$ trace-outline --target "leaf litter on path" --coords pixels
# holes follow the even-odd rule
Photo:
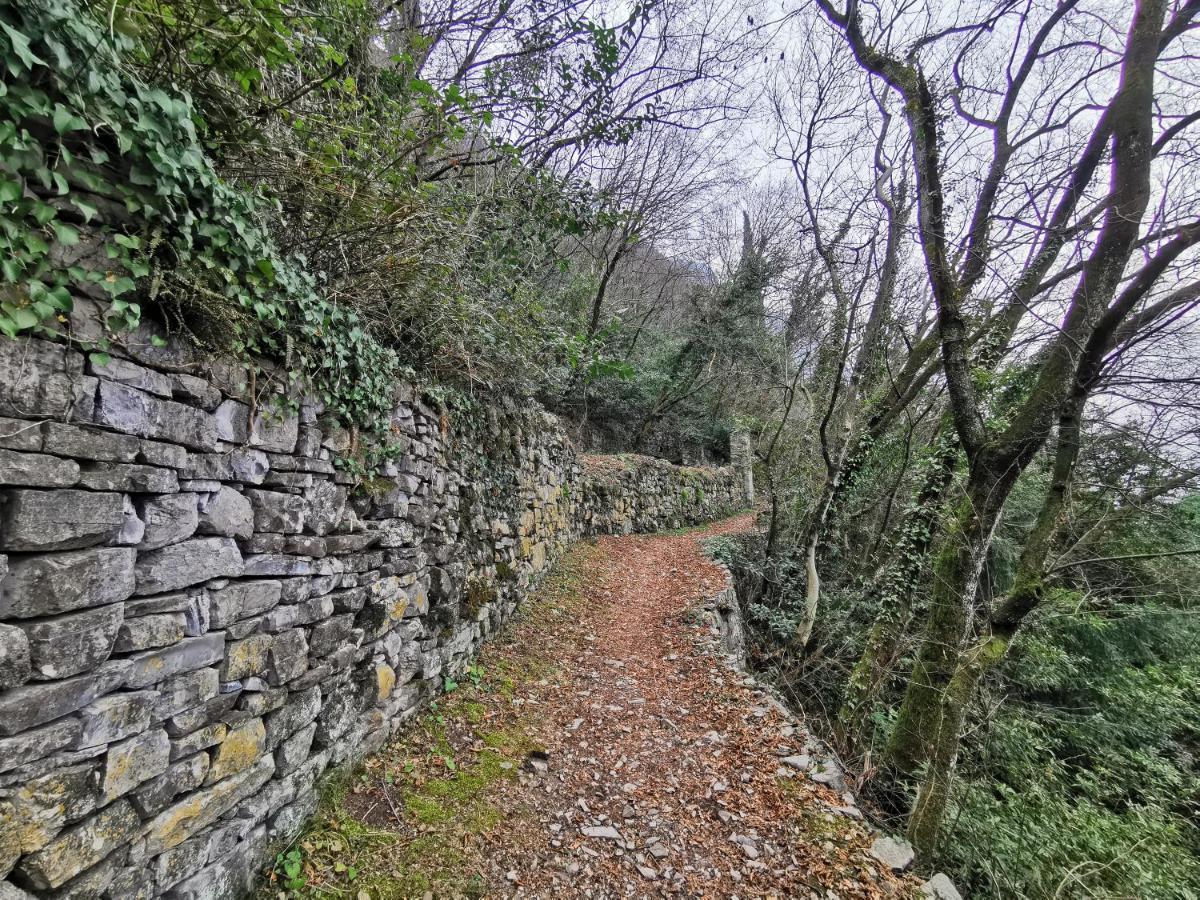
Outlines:
[[[308,888],[317,896],[356,896],[321,846],[322,834],[335,833],[341,870],[354,867],[357,889],[373,898],[477,896],[536,897],[709,897],[870,898],[917,896],[916,879],[893,875],[869,854],[873,836],[861,822],[842,813],[843,797],[811,779],[798,764],[813,748],[806,734],[786,720],[765,695],[714,651],[709,627],[694,614],[697,604],[725,587],[726,574],[703,553],[702,539],[753,527],[750,514],[684,533],[600,538],[574,547],[476,663],[479,676],[442,699],[397,741],[368,761],[354,785],[323,808],[308,841]]]

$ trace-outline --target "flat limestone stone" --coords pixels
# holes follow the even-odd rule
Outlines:
[[[137,493],[164,494],[177,492],[179,488],[177,476],[174,470],[147,465],[107,462],[93,462],[85,465],[82,469],[79,480],[82,486],[98,491],[119,491]]]
[[[154,691],[121,691],[99,698],[84,708],[81,713],[82,731],[76,743],[77,747],[93,747],[108,744],[142,732],[148,727],[159,695]]]
[[[203,668],[220,662],[224,654],[225,632],[214,632],[209,634],[187,639],[168,647],[147,651],[130,656],[128,660],[132,664],[125,682],[127,687],[140,688],[155,684],[174,675]]]
[[[118,493],[66,489],[49,491],[26,489],[16,489],[3,492],[0,503],[0,548],[11,551],[46,551],[84,548],[107,542],[117,537],[124,523],[124,497]]]
[[[108,802],[129,792],[142,783],[165,772],[169,764],[170,742],[166,732],[161,728],[147,732],[111,746],[107,752],[102,789],[104,801]]]
[[[83,355],[61,345],[35,339],[0,340],[0,415],[22,418],[77,419],[90,420],[97,387],[97,378],[83,375]]]
[[[216,424],[213,416],[201,410],[169,400],[161,399],[128,386],[108,381],[100,381],[96,397],[95,422],[129,434],[180,444],[190,449],[206,451],[214,449],[217,442]]]
[[[869,849],[870,854],[880,863],[897,872],[907,869],[912,863],[914,859],[914,852],[910,844],[904,839],[881,835],[876,838]]]
[[[140,550],[147,551],[185,540],[195,533],[198,523],[198,495],[194,493],[178,493],[145,499],[139,505],[141,517],[145,525],[145,530],[140,546]]]
[[[34,677],[40,679],[60,679],[90,671],[109,658],[123,617],[122,604],[114,604],[19,624],[29,641]]]
[[[137,437],[56,422],[45,422],[42,427],[44,436],[43,448],[44,452],[83,459],[117,462],[129,462],[134,460],[140,446]]]
[[[0,449],[0,485],[44,487],[68,487],[79,482],[80,470],[76,462],[38,453],[24,453],[6,449]]]
[[[186,614],[182,612],[172,612],[145,616],[124,621],[120,626],[114,646],[117,652],[139,651],[168,646],[184,639],[186,631]]]
[[[41,423],[5,417],[0,417],[0,447],[12,450],[31,452],[36,452],[42,449]]]
[[[43,890],[56,888],[100,861],[135,835],[142,824],[131,804],[124,800],[118,800],[84,821],[64,832],[44,848],[23,858],[17,870],[37,888]]]
[[[265,753],[266,731],[261,718],[256,718],[231,728],[215,751],[206,781],[210,784],[221,780],[251,767]]]
[[[204,496],[200,503],[199,532],[209,534],[248,539],[254,534],[254,513],[249,500],[242,494],[227,486],[223,486],[216,493]]]
[[[45,757],[74,743],[79,737],[81,730],[80,721],[76,716],[58,720],[42,727],[23,732],[13,737],[0,738],[0,772],[10,770]]]
[[[154,818],[144,826],[145,854],[150,857],[177,845],[212,823],[242,800],[256,793],[270,778],[274,771],[274,761],[272,755],[265,755],[248,769],[219,781],[207,788],[189,795]]]
[[[107,664],[96,671],[79,677],[54,682],[27,684],[0,694],[0,735],[13,735],[54,720],[80,709],[99,697],[115,689],[124,680],[128,667],[123,664]]]
[[[240,576],[243,571],[242,557],[234,540],[227,538],[195,538],[139,554],[135,569],[137,584],[136,595],[156,594],[175,590],[215,578]]]
[[[14,625],[0,624],[0,691],[22,684],[29,679],[32,669],[29,641],[24,632]]]
[[[8,573],[0,582],[0,618],[22,618],[49,615],[116,603],[129,597],[135,588],[134,567],[136,552],[133,548],[112,547],[86,549],[11,560]]]

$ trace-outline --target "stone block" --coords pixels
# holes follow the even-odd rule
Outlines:
[[[342,517],[346,506],[347,492],[345,488],[330,481],[320,481],[306,492],[306,498],[309,502],[309,509],[306,521],[308,529],[318,535],[326,535],[335,529]]]
[[[221,392],[206,380],[202,378],[184,373],[173,373],[170,377],[172,385],[172,398],[197,406],[207,411],[214,412],[222,401]]]
[[[316,729],[315,723],[310,723],[285,740],[281,742],[275,751],[276,771],[278,776],[286,775],[296,770],[308,759]]]
[[[283,585],[277,580],[234,581],[222,589],[210,591],[210,623],[213,628],[224,628],[237,621],[262,614],[276,606],[280,601]]]
[[[69,823],[77,821],[94,811],[98,804],[98,786],[94,762],[81,765],[65,766],[43,776],[29,779],[22,783],[12,798],[17,821],[21,853],[32,853],[45,847]]]
[[[179,493],[144,499],[138,504],[141,517],[146,526],[140,549],[144,551],[152,550],[185,540],[195,533],[199,524],[198,505],[198,495],[194,493]]]
[[[178,642],[185,637],[186,617],[183,612],[151,615],[126,620],[120,625],[113,648],[117,652],[130,652],[162,647]]]
[[[204,593],[204,588],[194,588],[173,593],[150,597],[128,599],[125,605],[125,615],[127,619],[172,612],[185,612],[196,594]]]
[[[109,900],[154,900],[158,894],[153,870],[143,865],[127,865],[116,873],[105,896]]]
[[[128,855],[128,848],[123,846],[113,851],[97,864],[71,879],[47,896],[57,900],[93,900],[101,896],[113,896],[108,892],[114,880],[123,869]]]
[[[0,623],[0,692],[27,682],[32,672],[31,655],[29,641],[24,631],[16,626]]]
[[[255,764],[266,752],[266,733],[262,718],[255,718],[230,728],[224,739],[213,752],[211,765],[206,780],[206,784],[211,784],[246,770]]]
[[[352,613],[344,613],[316,623],[312,629],[309,640],[310,651],[314,657],[323,657],[335,651],[349,641],[354,631],[354,617]]]
[[[159,682],[172,676],[210,666],[222,660],[225,644],[224,632],[214,632],[206,635],[186,639],[168,647],[144,652],[128,657],[131,667],[126,677],[126,686],[132,688],[142,688]]]
[[[0,493],[0,548],[12,551],[45,551],[83,548],[110,541],[117,537],[124,523],[124,500],[121,494],[69,489],[47,491],[27,489],[15,489]]]
[[[231,399],[227,399],[219,404],[214,413],[217,423],[218,436],[225,441],[238,444],[244,444],[249,441],[250,433],[250,409],[247,404]]]
[[[283,534],[257,533],[246,539],[239,539],[239,545],[245,554],[255,555],[260,554],[279,554],[283,552],[287,542],[287,538]]]
[[[4,417],[0,417],[0,448],[19,451],[36,452],[42,450],[42,423]]]
[[[283,685],[304,673],[308,667],[308,646],[304,630],[300,627],[275,635],[270,647],[266,672],[268,683],[274,686]]]
[[[61,679],[92,670],[109,658],[123,618],[122,604],[115,604],[18,624],[28,639],[34,678],[41,680]]]
[[[139,464],[104,462],[94,462],[85,465],[80,474],[79,481],[82,486],[93,490],[161,494],[176,493],[179,489],[178,480],[174,470]]]
[[[22,418],[91,419],[98,379],[83,375],[83,355],[61,345],[34,339],[24,338],[19,340],[0,340],[0,415]]]
[[[268,664],[268,655],[273,639],[271,635],[257,634],[241,640],[231,642],[226,646],[224,660],[219,673],[220,681],[229,682],[264,673]]]
[[[172,383],[168,376],[118,357],[111,357],[104,365],[98,365],[89,359],[87,366],[88,372],[104,380],[113,382],[163,397],[168,398],[172,396]]]
[[[244,495],[230,487],[222,486],[216,493],[201,495],[199,506],[199,531],[203,534],[210,534],[247,539],[253,536],[254,528],[254,513],[250,502]]]
[[[247,556],[244,561],[245,568],[243,573],[247,576],[265,576],[288,577],[311,575],[313,567],[311,558],[292,556],[274,553],[263,553]]]
[[[288,689],[283,687],[260,689],[261,685],[256,683],[261,679],[249,679],[243,683],[245,690],[239,695],[236,708],[239,713],[243,712],[250,716],[261,716],[281,708],[286,703],[288,695]]]
[[[166,896],[168,900],[209,900],[216,897],[236,897],[244,895],[252,888],[257,876],[257,864],[265,854],[268,844],[268,838],[265,827],[259,826],[229,852],[210,861],[201,871],[181,882],[170,890]]]
[[[280,409],[266,409],[258,412],[252,419],[250,425],[250,445],[264,450],[289,454],[294,452],[298,438],[299,419],[296,414]]]
[[[170,741],[165,730],[159,728],[115,744],[107,752],[101,788],[105,804],[128,793],[144,782],[165,772],[169,764]]]
[[[216,668],[202,668],[197,670],[180,674],[164,680],[156,686],[159,697],[154,708],[153,720],[161,720],[170,717],[181,711],[197,706],[216,696],[218,692],[219,678]]]
[[[154,868],[158,891],[163,892],[200,871],[208,858],[211,837],[211,833],[204,833],[188,840],[156,857],[154,861]]]
[[[254,527],[256,531],[290,534],[300,534],[304,529],[305,517],[308,510],[308,502],[302,497],[296,495],[250,488],[245,494],[254,511]]]
[[[22,823],[14,804],[5,800],[0,800],[0,879],[8,874],[22,853]],[[8,897],[3,888],[9,883],[0,881],[0,900],[4,900]]]
[[[277,471],[276,463],[272,463],[272,471],[268,472],[263,481],[263,486],[279,488],[294,493],[300,493],[313,486],[313,477],[310,473],[295,471]]]
[[[146,856],[152,856],[176,846],[214,822],[243,799],[256,793],[270,778],[274,771],[274,757],[266,754],[248,769],[218,781],[210,786],[187,796],[158,815],[144,827]]]
[[[130,800],[143,818],[154,816],[163,811],[178,796],[201,786],[208,772],[210,764],[209,754],[205,752],[197,752],[168,766],[164,772],[139,788],[131,795]]]
[[[215,421],[211,415],[201,410],[176,402],[158,398],[130,387],[113,382],[101,381],[98,388],[95,415],[95,422],[129,434],[180,444],[194,450],[209,451],[215,448],[217,440]]]
[[[187,465],[188,453],[184,448],[172,444],[144,439],[138,442],[139,446],[137,457],[139,461],[149,465],[177,469],[182,469]]]
[[[283,708],[266,716],[264,720],[267,732],[267,749],[273,749],[293,734],[313,721],[320,712],[322,695],[320,687],[314,686],[304,691],[296,692]]]
[[[121,691],[100,698],[83,708],[81,715],[81,733],[74,746],[81,748],[97,746],[121,740],[145,731],[149,726],[158,696],[156,691]]]
[[[220,743],[228,732],[228,726],[223,723],[213,723],[172,740],[171,759],[173,761],[188,757],[200,751]]]
[[[132,462],[137,456],[139,441],[132,436],[57,422],[45,422],[42,426],[44,452],[83,459],[117,462]]]
[[[294,627],[300,623],[300,614],[296,605],[276,607],[261,618],[261,630],[267,633],[275,634]]]
[[[49,615],[118,602],[130,596],[135,588],[134,567],[136,552],[131,548],[96,548],[17,559],[11,562],[8,573],[0,582],[0,618],[20,618]]]
[[[203,479],[180,479],[180,490],[196,493],[213,493],[219,490],[222,484],[218,481]]]
[[[299,791],[297,799],[280,810],[272,816],[269,823],[268,834],[271,841],[287,845],[303,830],[304,825],[316,810],[318,803],[317,793],[312,789],[305,791]]]
[[[206,593],[201,592],[192,597],[188,607],[184,610],[185,618],[185,636],[194,637],[202,635],[210,629],[210,618],[209,614],[210,604]]]
[[[0,772],[4,772],[43,758],[76,742],[81,734],[81,724],[77,716],[58,720],[42,727],[23,732],[12,737],[0,738]]]
[[[121,546],[135,546],[142,543],[145,532],[145,524],[139,516],[137,510],[130,497],[126,496],[123,499],[123,524],[114,542]]]
[[[80,470],[77,462],[39,453],[20,452],[7,449],[0,449],[0,485],[40,487],[68,487],[79,482]]]
[[[191,454],[186,465],[181,472],[184,477],[192,479],[204,479],[220,481],[234,481],[249,484],[260,484],[269,469],[269,463],[265,453],[259,450],[239,448],[221,453]]]
[[[364,533],[328,535],[325,539],[327,552],[331,554],[339,554],[359,552],[369,548],[378,542],[381,536],[376,532],[362,532]]]
[[[67,715],[91,703],[94,699],[110,692],[122,683],[128,670],[124,665],[106,664],[89,675],[53,682],[22,685],[0,694],[0,735],[7,736],[19,733]]]
[[[172,591],[214,578],[235,577],[242,574],[242,558],[235,542],[227,538],[195,538],[139,554],[135,567],[136,586],[135,593],[141,595]]]
[[[64,832],[48,845],[35,853],[25,856],[17,869],[36,889],[45,890],[59,887],[75,876],[99,862],[134,836],[141,827],[140,820],[129,801],[118,800],[78,825]]]

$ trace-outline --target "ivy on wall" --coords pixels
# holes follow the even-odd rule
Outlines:
[[[353,310],[323,298],[302,259],[281,255],[263,222],[266,202],[219,179],[197,138],[189,96],[147,85],[122,66],[122,57],[131,50],[129,40],[95,19],[74,0],[18,0],[0,7],[0,50],[6,79],[0,85],[0,331],[8,336],[53,331],[71,309],[71,290],[100,287],[111,299],[108,327],[116,332],[136,327],[142,310],[135,298],[140,279],[152,297],[164,266],[192,292],[238,314],[227,318],[222,349],[245,356],[263,355],[287,362],[287,370],[346,424],[381,431],[391,407],[392,384],[400,366],[395,353],[374,339]],[[108,265],[64,264],[64,251],[98,232]]]

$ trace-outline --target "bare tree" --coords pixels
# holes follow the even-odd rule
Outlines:
[[[1000,2],[969,18],[962,12],[945,22],[898,7],[888,12],[872,5],[869,20],[855,0],[839,11],[830,0],[816,0],[826,17],[840,30],[859,65],[896,95],[909,132],[921,249],[936,308],[941,365],[956,437],[967,457],[968,473],[952,524],[935,562],[929,622],[889,748],[887,764],[901,777],[922,777],[908,832],[921,854],[933,852],[949,794],[965,706],[981,673],[997,661],[1036,600],[1045,543],[1037,536],[1059,518],[1058,487],[1051,491],[1027,549],[1014,597],[980,610],[978,586],[992,537],[1015,481],[1057,429],[1055,486],[1066,482],[1078,453],[1078,419],[1108,355],[1129,338],[1132,324],[1178,284],[1200,234],[1192,192],[1170,193],[1158,158],[1197,118],[1166,85],[1181,76],[1199,3],[1142,0],[1135,6],[1125,40],[1115,43],[1110,26],[1078,9],[1078,0],[1064,0],[1047,9],[1036,3]],[[990,314],[1000,315],[984,342],[1007,348],[1022,324],[1055,322],[1032,343],[1020,388],[1000,393],[979,382],[973,360],[973,323]],[[1002,85],[994,91],[996,64],[1002,61]],[[934,69],[948,73],[937,82],[926,74]],[[1090,99],[1106,93],[1109,99],[1097,108]]]

